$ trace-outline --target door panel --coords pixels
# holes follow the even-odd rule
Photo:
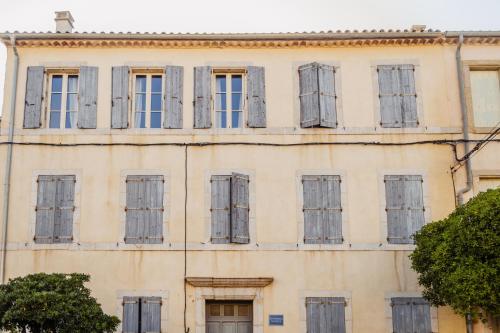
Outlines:
[[[252,306],[252,302],[236,301],[232,302],[222,301],[208,301],[206,304],[206,333],[252,333],[253,329],[253,324],[252,317],[253,313]]]

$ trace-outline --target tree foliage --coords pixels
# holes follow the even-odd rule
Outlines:
[[[462,315],[469,313],[475,318],[486,320],[488,316],[496,318],[500,315],[500,188],[481,193],[464,205],[459,207],[445,219],[424,226],[415,236],[416,250],[410,255],[412,266],[418,273],[418,282],[424,287],[423,296],[436,306],[448,305],[452,307],[455,312]]]
[[[0,286],[0,328],[9,332],[54,333],[90,333],[101,333],[114,332],[119,322],[117,317],[107,315],[103,312],[99,303],[90,294],[90,290],[83,285],[91,278],[84,274],[50,274],[40,273],[12,279],[6,284]]]

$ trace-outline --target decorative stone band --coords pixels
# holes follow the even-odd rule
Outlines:
[[[269,277],[247,278],[225,278],[203,277],[186,277],[186,282],[191,285],[195,287],[227,288],[248,288],[252,287],[256,288],[265,287],[273,282],[273,278]]]

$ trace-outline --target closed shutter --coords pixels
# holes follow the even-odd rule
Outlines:
[[[318,67],[319,100],[320,116],[320,127],[337,128],[336,98],[335,83],[335,68],[332,66],[320,64]]]
[[[54,243],[71,243],[73,239],[73,226],[74,204],[74,193],[76,180],[75,176],[67,175],[69,176],[56,176],[56,194],[55,201],[54,224]]]
[[[342,214],[341,199],[340,176],[322,176],[322,190],[323,224],[323,243],[332,244],[340,244],[343,242],[342,229]]]
[[[407,211],[405,196],[405,185],[404,176],[394,175],[384,176],[386,199],[386,205],[387,219],[388,235],[387,239],[388,243],[397,244],[407,244],[410,242],[408,230]]]
[[[41,117],[43,94],[44,71],[44,67],[40,66],[29,66],[27,70],[27,75],[25,99],[23,128],[39,128],[41,125]]]
[[[265,74],[264,67],[249,66],[247,69],[247,89],[248,111],[248,127],[261,128],[266,128],[266,113],[265,90]]]
[[[139,333],[139,320],[140,314],[139,310],[140,308],[139,304],[140,300],[138,297],[123,297],[123,309],[122,332],[125,333]]]
[[[98,84],[98,67],[92,67],[84,66],[80,68],[79,90],[79,94],[78,127],[81,128],[93,129],[97,127],[97,106]]]
[[[216,244],[223,243],[230,243],[230,222],[231,218],[230,201],[231,176],[215,175],[211,177],[211,242]]]
[[[311,297],[306,299],[306,317],[307,333],[346,333],[345,318],[345,299],[342,297]]]
[[[378,75],[379,93],[380,105],[381,127],[397,128],[402,127],[402,122],[401,103],[399,83],[399,74],[397,66],[393,65],[382,65],[377,67]]]
[[[412,298],[401,297],[399,298],[391,298],[392,313],[393,333],[414,333],[413,329],[412,308]]]
[[[399,77],[400,87],[402,114],[403,127],[418,127],[417,109],[416,94],[414,72],[414,65],[399,65]]]
[[[203,66],[201,67],[195,67],[194,70],[194,128],[210,128],[212,124],[211,123],[211,67],[207,66]]]
[[[57,182],[55,176],[38,176],[38,182],[37,199],[36,214],[35,243],[46,244],[53,243],[54,231],[54,223],[56,204],[56,196]]]
[[[144,243],[155,244],[163,243],[163,210],[164,212],[163,203],[164,181],[163,176],[143,176],[145,181],[144,191],[145,205],[146,209],[144,213]]]
[[[112,67],[112,95],[111,118],[111,128],[118,129],[122,129],[127,128],[129,123],[128,119],[129,109],[129,67],[125,66],[119,66],[117,67]]]
[[[231,177],[231,242],[244,244],[249,242],[249,177],[243,174],[233,173]]]
[[[303,201],[304,223],[304,244],[321,244],[323,241],[323,220],[322,207],[323,203],[322,196],[322,185],[321,176],[313,176],[305,175],[302,177],[303,191]]]
[[[300,115],[301,127],[304,128],[312,127],[320,125],[320,111],[318,79],[318,63],[310,63],[299,67],[299,88],[300,110]]]
[[[165,69],[165,73],[166,79],[164,97],[165,95],[165,102],[164,128],[173,128],[178,129],[183,127],[183,86],[184,72],[182,66],[167,66]]]
[[[412,238],[413,235],[422,228],[425,222],[424,215],[423,189],[422,186],[423,181],[422,176],[418,175],[407,175],[404,180],[405,182],[405,202],[407,209],[408,239],[411,244],[415,241]]]
[[[142,297],[141,310],[141,333],[161,333],[161,297]]]
[[[145,213],[146,204],[144,195],[145,191],[145,182],[143,176],[127,176],[126,183],[126,218],[125,243],[130,244],[134,244],[143,243]]]
[[[317,297],[312,298],[306,298],[306,319],[307,333],[322,333],[321,328],[320,314],[321,310],[321,298]]]
[[[430,311],[430,305],[425,299],[421,298],[412,298],[412,312],[413,328],[413,332],[418,333],[432,333],[432,329]]]

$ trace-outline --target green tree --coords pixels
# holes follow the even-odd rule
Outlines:
[[[448,305],[457,313],[464,316],[470,315],[474,318],[484,320],[500,317],[500,188],[481,193],[464,205],[459,207],[445,219],[424,226],[415,236],[416,250],[410,255],[413,269],[417,271],[419,284],[424,287],[423,296],[432,304],[436,306]]]
[[[103,312],[99,303],[90,294],[90,290],[83,285],[90,280],[89,275],[81,274],[50,274],[40,273],[12,279],[6,284],[0,286],[0,328],[9,332],[56,333],[95,333],[114,332],[119,322],[117,317],[107,315]]]

